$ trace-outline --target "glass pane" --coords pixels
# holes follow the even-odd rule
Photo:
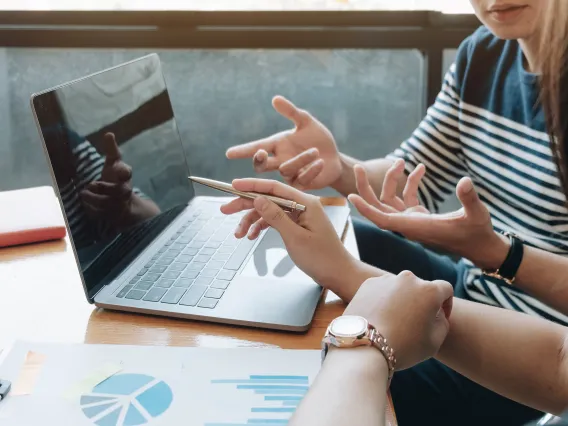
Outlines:
[[[80,1],[74,0],[23,0],[23,2],[0,2],[0,9],[9,10],[123,10],[245,10],[431,10],[442,11],[446,13],[471,13],[471,8],[469,0],[194,0],[190,1],[186,0],[84,0]]]
[[[391,151],[412,132],[422,117],[422,57],[415,51],[369,50],[207,50],[185,51],[164,50],[159,52],[182,139],[192,174],[224,180],[252,175],[251,161],[227,161],[224,152],[231,145],[254,140],[290,128],[291,124],[272,109],[271,98],[277,94],[287,96],[299,106],[310,111],[330,128],[343,152],[361,159],[379,158]],[[152,52],[136,50],[0,49],[0,127],[3,136],[0,145],[0,190],[47,184],[51,182],[42,147],[29,105],[30,94]]]

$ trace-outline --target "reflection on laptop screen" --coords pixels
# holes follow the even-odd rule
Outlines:
[[[157,55],[152,55],[38,95],[33,101],[55,179],[62,199],[71,234],[79,259],[88,291],[94,291],[117,275],[123,267],[137,255],[182,211],[193,196],[193,191],[187,177],[188,171],[170,100]]]

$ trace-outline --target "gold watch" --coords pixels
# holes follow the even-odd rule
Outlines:
[[[389,372],[388,377],[388,383],[389,385],[395,370],[396,364],[396,359],[394,351],[389,345],[386,338],[378,332],[376,328],[370,324],[365,318],[358,316],[343,315],[332,321],[328,328],[322,341],[322,362],[325,360],[330,346],[341,348],[351,348],[361,346],[372,346],[378,349],[386,359]]]

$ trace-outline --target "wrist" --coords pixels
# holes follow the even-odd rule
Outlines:
[[[340,267],[333,270],[337,273],[333,273],[320,283],[322,286],[331,290],[345,302],[349,303],[364,282],[368,279],[372,277],[378,276],[378,274],[370,272],[364,263],[352,256],[347,251],[343,262],[335,263]]]
[[[387,361],[381,352],[376,348],[369,346],[364,346],[349,348],[338,348],[331,345],[329,351],[324,363],[324,367],[340,368],[347,374],[360,376],[363,378],[370,378],[378,383],[386,382],[389,374]]]
[[[341,167],[341,171],[339,177],[336,181],[332,182],[330,186],[335,190],[341,194],[347,196],[352,193],[356,193],[355,177],[353,167],[355,162],[348,157],[340,153],[339,154],[339,162]]]
[[[476,266],[486,270],[495,270],[500,268],[506,259],[510,249],[510,243],[509,238],[499,233],[493,232],[493,235],[489,242],[481,247],[477,247],[477,256],[470,258]]]

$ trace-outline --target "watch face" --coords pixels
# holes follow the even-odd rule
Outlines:
[[[330,332],[334,335],[340,337],[355,337],[359,336],[363,334],[367,331],[368,324],[366,319],[362,317],[356,316],[343,316],[339,317],[333,321],[330,328]]]

